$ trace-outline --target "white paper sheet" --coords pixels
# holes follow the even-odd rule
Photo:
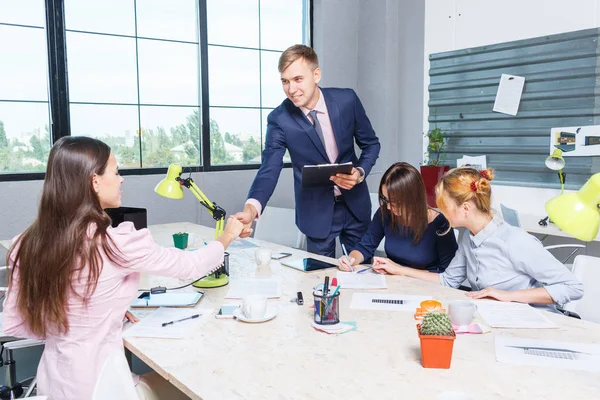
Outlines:
[[[498,112],[515,116],[517,114],[524,85],[525,81],[525,77],[503,74],[502,73],[497,93],[493,109],[494,112]]]
[[[432,296],[411,295],[387,293],[354,293],[351,301],[350,308],[353,309],[374,310],[397,311],[410,311],[414,312],[420,306],[420,302],[425,300],[432,299]]]
[[[479,315],[485,320],[488,325],[495,328],[521,328],[536,329],[557,328],[557,326],[544,315],[543,312],[527,304],[502,302],[494,301],[481,300],[475,301]]]
[[[234,241],[229,245],[228,250],[239,250],[252,248],[259,247],[258,245],[246,239],[238,239]]]
[[[239,278],[234,278],[230,280],[230,288],[225,298],[232,299],[241,299],[248,295],[256,294],[264,296],[268,298],[279,298],[281,295],[280,281],[276,279]]]
[[[496,335],[495,340],[496,359],[500,362],[528,365],[554,367],[578,370],[600,372],[600,345],[534,339],[530,339],[511,337],[503,335]]]
[[[162,307],[157,309],[149,315],[145,316],[140,322],[131,325],[123,331],[123,337],[138,337],[167,338],[180,339],[189,335],[203,322],[211,315],[214,309],[199,308],[195,309],[183,308],[170,308]],[[198,318],[188,320],[174,323],[163,327],[163,323],[177,320],[189,317],[196,314],[200,314]]]
[[[342,289],[386,289],[387,285],[386,280],[384,275],[369,271],[364,273],[359,274],[351,272],[338,271],[337,276],[339,284]]]
[[[465,166],[471,166],[476,169],[483,170],[487,168],[487,161],[485,155],[481,156],[473,156],[463,155],[462,158],[457,159],[457,167]]]

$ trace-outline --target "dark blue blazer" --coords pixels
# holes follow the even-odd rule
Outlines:
[[[323,239],[328,237],[332,225],[334,205],[333,183],[328,187],[302,188],[301,173],[303,166],[330,163],[325,150],[312,124],[301,111],[288,98],[268,115],[265,147],[262,153],[262,163],[249,192],[248,197],[258,200],[264,210],[276,186],[282,168],[285,151],[289,150],[293,169],[295,196],[296,224],[301,231],[310,237]],[[362,167],[367,176],[375,163],[380,151],[380,144],[357,94],[351,89],[321,88],[324,97],[338,148],[339,153],[336,163],[352,162],[355,167]],[[371,220],[371,204],[367,185],[364,181],[349,190],[340,189],[350,210],[359,221]],[[359,159],[355,152],[355,142],[362,151]]]

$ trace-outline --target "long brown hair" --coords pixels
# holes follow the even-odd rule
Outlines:
[[[10,281],[12,286],[14,273],[18,269],[18,289],[17,308],[32,333],[41,337],[51,334],[63,334],[68,332],[67,301],[71,293],[82,296],[86,305],[95,290],[102,268],[100,254],[101,250],[112,261],[120,264],[121,258],[109,245],[110,239],[107,235],[107,230],[110,225],[110,218],[103,210],[92,184],[93,174],[103,175],[111,151],[109,146],[98,140],[86,137],[63,137],[56,142],[50,152],[38,214],[34,222],[19,238],[9,252],[9,259],[14,260]],[[87,276],[85,294],[76,293],[72,281]]]
[[[389,167],[384,174],[381,180],[379,188],[379,202],[381,207],[382,217],[391,219],[393,229],[411,229],[414,243],[418,243],[423,236],[428,226],[428,210],[425,187],[420,173],[410,164],[403,162],[398,162]],[[386,201],[389,201],[391,208],[398,210],[399,216],[387,209]],[[382,189],[384,185],[387,189],[388,195],[387,199],[384,198]]]
[[[472,202],[475,207],[481,212],[488,215],[492,216],[491,195],[491,187],[490,183],[494,178],[494,174],[493,170],[489,168],[481,171],[471,167],[459,167],[448,171],[436,185],[436,202],[441,211],[446,214],[447,205],[446,200],[451,199],[458,205],[468,202]]]

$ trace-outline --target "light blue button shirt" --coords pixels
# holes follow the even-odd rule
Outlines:
[[[465,229],[461,229],[456,255],[444,272],[440,274],[440,280],[443,286],[457,288],[467,279],[473,291],[491,287],[502,290],[517,290],[544,287],[557,305],[562,306],[570,301],[583,297],[583,285],[566,267],[544,248],[539,240],[522,229],[505,223],[495,217],[484,229],[474,236]]]

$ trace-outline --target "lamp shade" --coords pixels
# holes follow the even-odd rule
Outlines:
[[[546,210],[551,221],[564,231],[577,239],[584,241],[592,241],[596,236],[598,232],[600,220],[600,214],[598,210],[598,205],[600,202],[600,172],[592,176],[582,187],[578,192],[563,194],[549,200],[546,204]]]
[[[180,177],[182,171],[182,167],[177,164],[171,164],[168,169],[167,176],[162,180],[158,183],[154,190],[158,194],[165,197],[173,199],[182,199],[184,196],[184,191],[179,181],[176,179]]]
[[[564,168],[566,163],[562,155],[562,150],[556,148],[552,154],[552,155],[548,156],[545,161],[545,164],[547,168],[558,171]]]

